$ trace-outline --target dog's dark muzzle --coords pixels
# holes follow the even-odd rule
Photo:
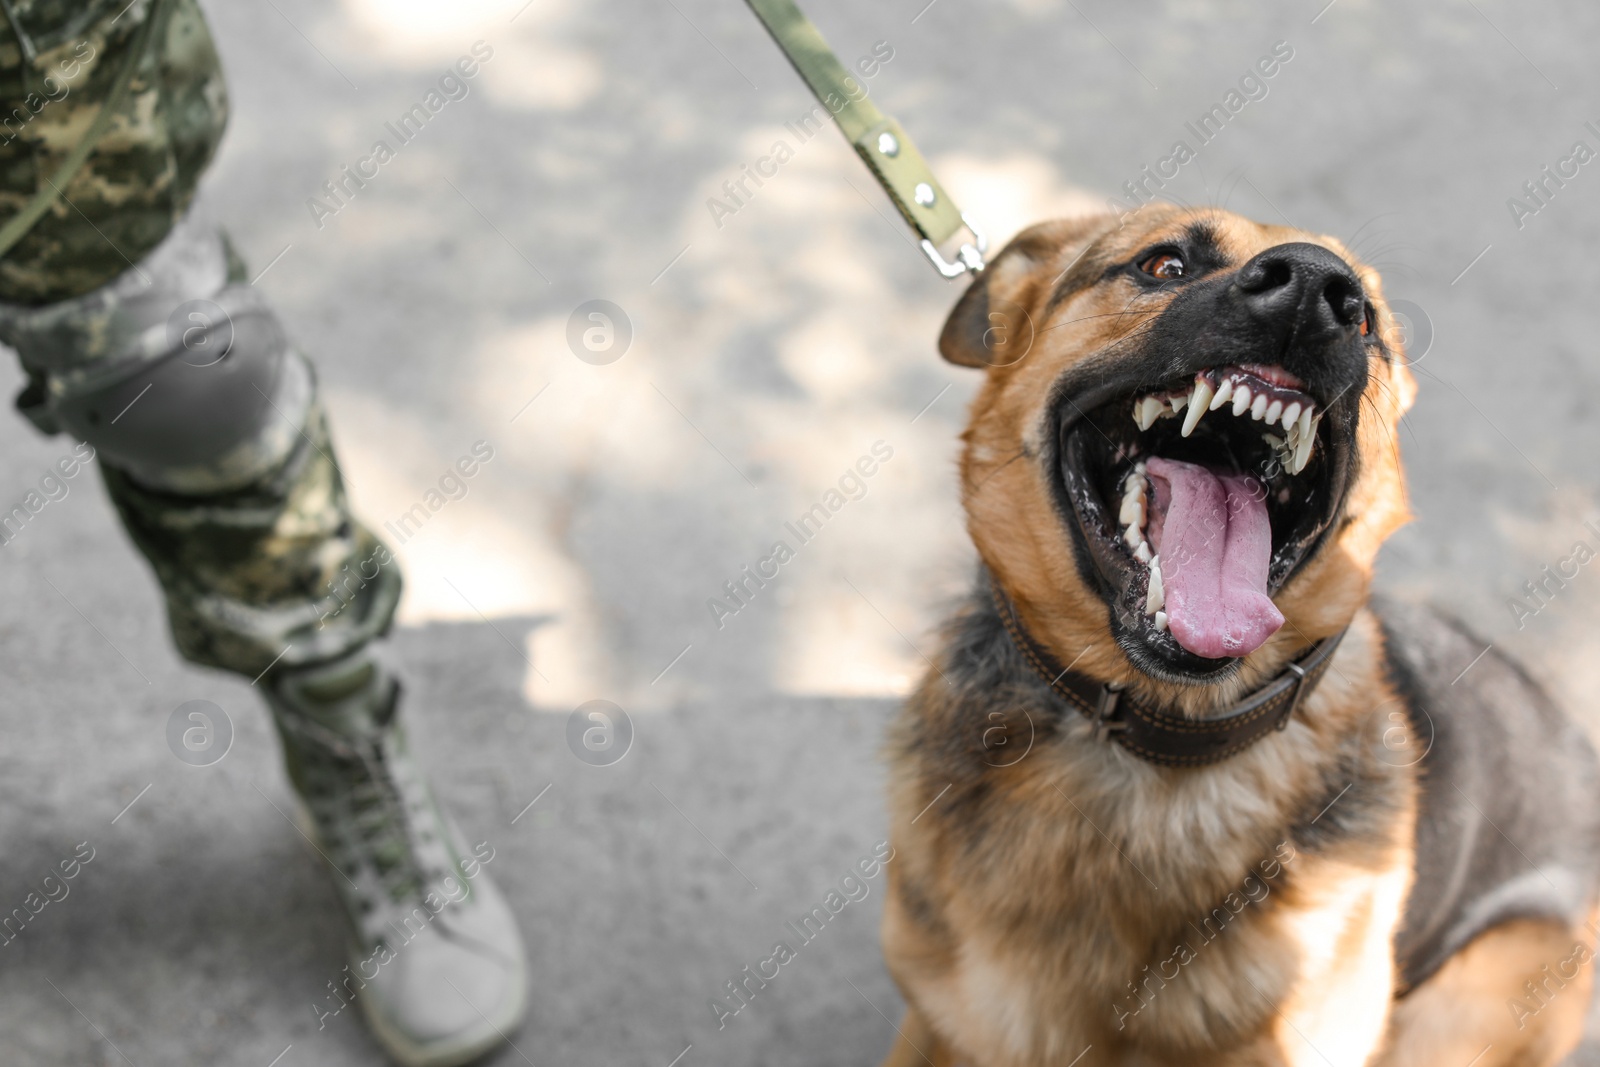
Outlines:
[[[1162,361],[1183,364],[1161,370],[1188,374],[1201,367],[1227,363],[1254,363],[1280,366],[1300,380],[1325,406],[1344,394],[1359,395],[1365,384],[1368,360],[1360,329],[1368,314],[1366,297],[1359,278],[1341,258],[1325,248],[1307,243],[1286,243],[1261,252],[1231,274],[1201,279],[1183,288],[1153,324],[1150,350],[1182,357]]]

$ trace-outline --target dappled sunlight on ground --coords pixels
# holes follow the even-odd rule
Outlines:
[[[197,206],[227,226],[293,338],[315,361],[355,505],[396,549],[407,579],[396,636],[416,743],[466,827],[503,847],[508,894],[532,933],[538,994],[528,1051],[536,1062],[667,1064],[693,1041],[692,1063],[869,1063],[882,1057],[899,1006],[872,933],[878,895],[723,1032],[705,1002],[883,830],[881,742],[896,701],[928,671],[936,626],[975,570],[956,492],[957,439],[979,375],[940,362],[934,341],[963,284],[938,278],[836,129],[802,130],[812,100],[743,4],[376,0],[227,5],[204,0],[229,72],[233,120]],[[1503,203],[1580,129],[1528,62],[1589,98],[1596,11],[1506,25],[1526,59],[1468,6],[1340,3],[1325,11],[1163,3],[805,0],[847,62],[885,41],[895,54],[868,83],[996,246],[1034,220],[1100,210],[1277,39],[1293,40],[1297,56],[1163,193],[1351,238],[1382,262],[1388,294],[1422,309],[1435,337],[1401,439],[1419,519],[1384,551],[1379,585],[1440,603],[1532,667],[1593,729],[1600,725],[1600,567],[1587,565],[1520,629],[1507,601],[1569,553],[1596,510],[1600,372],[1591,342],[1595,197],[1580,184],[1516,229]],[[0,982],[6,1064],[117,1059],[41,979],[48,973],[134,1062],[273,1063],[377,1064],[357,1026],[321,1033],[306,1008],[342,964],[332,898],[304,841],[267,802],[289,804],[269,726],[250,682],[181,665],[160,622],[159,594],[96,487],[81,478],[10,546],[0,576],[9,745],[4,784],[16,872],[89,835],[106,855]],[[175,705],[202,696],[234,715],[238,747],[211,775],[173,760],[160,730]],[[573,709],[594,698],[614,701],[637,719],[636,749],[612,769],[579,763],[562,734]],[[0,500],[16,502],[67,447],[0,419]],[[633,340],[613,363],[584,362],[569,345],[569,316],[594,299],[622,307]],[[394,153],[373,178],[327,192],[382,139]],[[403,143],[390,127],[436,91],[451,98]],[[469,478],[445,481],[479,441],[494,450]],[[24,875],[0,873],[7,899],[21,900]],[[113,828],[109,818],[148,786],[149,794]],[[481,40],[475,74],[451,73]]]

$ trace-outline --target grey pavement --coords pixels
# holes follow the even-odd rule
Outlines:
[[[884,836],[881,736],[945,606],[973,568],[953,486],[957,436],[976,378],[937,360],[932,341],[959,288],[935,277],[834,130],[802,142],[787,126],[811,101],[747,9],[738,2],[519,0],[206,3],[231,79],[233,122],[198,206],[230,229],[300,344],[317,360],[354,501],[375,525],[405,515],[478,440],[495,458],[398,548],[410,583],[398,630],[414,741],[470,838],[496,849],[490,866],[528,931],[537,994],[530,1022],[495,1065],[874,1064],[888,1048],[901,1007],[875,945],[881,877],[720,1031],[708,1003]],[[1383,555],[1382,586],[1443,604],[1541,676],[1593,733],[1600,727],[1600,578],[1585,569],[1535,614],[1508,605],[1600,519],[1600,354],[1595,345],[1600,164],[1584,165],[1519,225],[1506,201],[1600,127],[1600,8],[1496,1],[1266,4],[1038,0],[815,0],[805,5],[847,62],[887,41],[894,53],[867,85],[912,133],[967,211],[999,236],[1051,213],[1092,208],[1161,157],[1280,40],[1294,55],[1162,193],[1341,236],[1377,266],[1432,340],[1418,366],[1422,395],[1400,436],[1418,515]],[[372,1065],[383,1061],[349,1011],[319,1027],[315,1005],[344,965],[335,899],[292,814],[270,729],[247,682],[183,665],[170,647],[154,583],[88,472],[0,550],[0,676],[4,676],[0,912],[21,904],[47,869],[87,841],[95,858],[0,954],[0,1062],[9,1065]],[[771,584],[719,627],[707,604],[879,440],[894,456]],[[307,205],[480,39],[493,49],[480,74],[334,214]],[[632,717],[634,748],[612,767],[585,766],[566,745],[568,715],[588,699],[614,700]],[[188,700],[214,701],[233,723],[232,750],[212,767],[186,767],[166,747],[167,718]],[[0,507],[8,511],[71,446],[0,419]],[[581,362],[567,344],[568,317],[593,298],[624,308],[633,339],[614,363]],[[706,204],[782,139],[793,156],[723,218]],[[0,392],[22,385],[4,360]]]

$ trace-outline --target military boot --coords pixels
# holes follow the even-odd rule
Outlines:
[[[450,1067],[468,1063],[507,1042],[526,1013],[527,969],[519,929],[509,908],[483,868],[494,856],[487,842],[470,851],[410,757],[397,718],[400,684],[371,645],[329,663],[274,672],[266,693],[283,741],[288,771],[350,921],[349,967],[333,992],[336,997],[354,996],[380,1044],[404,1067]]]

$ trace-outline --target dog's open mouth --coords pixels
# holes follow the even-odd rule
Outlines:
[[[1171,681],[1210,678],[1261,646],[1284,622],[1272,599],[1333,520],[1342,494],[1348,450],[1323,404],[1282,367],[1248,363],[1207,367],[1188,378],[1110,395],[1103,388],[1064,408],[1061,433],[1063,487],[1111,610],[1119,642],[1141,668]]]

